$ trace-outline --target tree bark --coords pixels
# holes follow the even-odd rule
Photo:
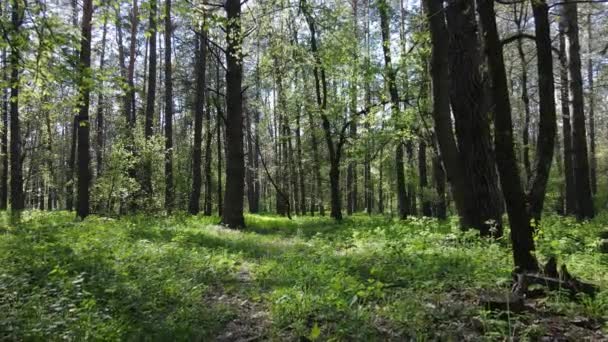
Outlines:
[[[153,125],[155,109],[157,72],[157,4],[156,0],[151,0],[149,4],[150,5],[149,22],[149,30],[150,34],[149,41],[148,83],[146,98],[144,130],[144,136],[148,142],[153,134]],[[142,179],[141,186],[147,201],[150,201],[153,193],[152,182],[152,167],[151,160],[147,159],[143,161]]]
[[[449,90],[450,90],[449,70],[448,45],[448,36],[443,5],[440,1],[426,0],[423,3],[430,27],[432,51],[430,69],[432,85],[434,127],[441,157],[443,162],[448,180],[452,187],[452,192],[459,217],[461,227],[466,228],[472,226],[473,221],[469,216],[468,206],[470,195],[469,185],[460,160],[458,150],[452,128],[453,124],[451,119]]]
[[[103,79],[100,85],[101,88],[98,94],[97,103],[96,126],[96,171],[97,177],[100,177],[102,173],[103,161],[104,133],[104,112]],[[99,65],[99,70],[102,74],[105,64],[105,54],[107,30],[107,17],[104,17],[101,51]]]
[[[164,66],[165,70],[165,128],[165,183],[165,208],[169,214],[174,206],[174,192],[173,169],[173,91],[172,68],[172,62],[171,58],[172,50],[172,45],[171,36],[173,30],[171,16],[171,0],[166,0],[165,7],[165,30],[164,34],[165,48],[164,54],[165,62]]]
[[[565,33],[567,26],[565,21],[562,16],[559,22],[560,77],[560,98],[562,118],[563,153],[564,165],[565,187],[565,206],[564,211],[566,215],[576,215],[577,209],[576,187],[575,185],[572,137],[571,120],[569,101],[569,93],[568,64],[566,54],[566,44]]]
[[[89,117],[90,87],[91,47],[92,28],[93,0],[84,0],[83,5],[81,42],[79,66],[80,78],[79,87],[80,95],[78,121],[78,195],[77,216],[82,219],[89,215],[89,191],[91,180],[90,164],[89,137],[90,126]]]
[[[9,93],[6,87],[3,87],[1,97],[2,104],[1,111],[2,129],[0,139],[0,165],[1,169],[0,178],[0,210],[6,210],[8,205],[8,177],[9,173],[8,162],[8,137],[9,131],[8,127],[9,105]],[[9,76],[8,74],[9,66],[6,48],[2,48],[2,55],[3,66],[2,71],[2,81],[9,83]],[[1,11],[3,6],[0,6],[0,11]]]
[[[421,198],[422,208],[422,216],[432,217],[432,206],[430,201],[426,197],[425,193],[428,186],[427,169],[426,147],[426,143],[422,140],[420,140],[418,148],[418,163],[419,183]]]
[[[592,47],[593,35],[591,13],[587,15],[587,44],[588,55],[587,72],[589,88],[588,92],[589,104],[589,123],[590,165],[590,173],[591,191],[594,196],[597,192],[597,159],[596,152],[595,129],[595,107],[594,74],[594,64],[592,56],[593,51]]]
[[[384,59],[385,75],[390,97],[392,108],[392,115],[397,133],[401,132],[402,126],[399,122],[399,96],[396,81],[395,71],[392,66],[390,44],[389,11],[389,6],[386,0],[378,0],[377,6],[380,14],[382,39],[382,44]],[[396,178],[399,219],[404,219],[410,214],[409,210],[410,204],[407,198],[407,193],[405,181],[404,166],[404,155],[403,144],[400,140],[396,142],[395,156]]]
[[[24,208],[23,182],[21,157],[22,149],[22,141],[20,129],[19,106],[20,76],[20,60],[21,56],[20,45],[13,44],[10,48],[10,122],[10,164],[11,174],[10,178],[11,206],[11,211],[17,216]],[[11,0],[11,11],[12,37],[15,38],[22,34],[20,29],[23,22],[25,9],[23,3],[19,0]]]
[[[572,125],[574,169],[577,203],[577,218],[581,220],[593,218],[595,214],[593,204],[590,181],[590,172],[586,136],[586,130],[584,109],[583,88],[583,84],[581,72],[581,66],[577,3],[573,0],[566,0],[563,9],[563,17],[566,22],[566,37],[569,75],[570,97],[570,110],[573,120]]]
[[[502,235],[502,205],[497,177],[489,123],[489,104],[487,100],[486,88],[481,72],[482,64],[476,18],[474,10],[474,0],[449,0],[446,13],[449,35],[449,45],[450,101],[454,117],[459,153],[466,175],[470,178],[469,187],[471,194],[471,198],[468,202],[468,207],[471,226],[480,231],[481,235],[486,236],[491,235],[490,228],[496,228],[494,234],[498,236]]]
[[[539,268],[533,253],[534,248],[533,232],[525,202],[525,193],[521,181],[514,149],[514,143],[510,101],[502,47],[496,25],[496,14],[494,10],[494,0],[479,0],[478,5],[478,11],[481,23],[483,42],[485,49],[491,83],[491,94],[494,105],[495,147],[497,163],[511,229],[511,237],[514,262],[519,271],[535,271]]]
[[[192,189],[190,194],[189,207],[189,212],[192,216],[198,214],[200,210],[200,199],[202,183],[201,165],[202,161],[202,134],[203,118],[205,115],[206,64],[207,46],[207,34],[205,29],[201,24],[200,31],[196,33],[195,70],[196,83],[195,88],[194,111],[194,137],[192,161]],[[218,123],[221,120],[218,116]],[[218,149],[222,146],[218,144]]]
[[[241,5],[240,0],[227,0],[225,6],[228,22],[226,30],[227,42],[226,61],[227,65],[226,80],[226,101],[227,105],[226,120],[226,139],[227,145],[226,168],[226,189],[224,201],[224,210],[221,222],[231,228],[240,228],[245,226],[243,214],[244,180],[244,162],[243,139],[242,91],[241,87],[242,81],[242,55],[241,48],[243,39],[241,29]]]
[[[539,117],[538,132],[535,157],[534,171],[529,183],[530,187],[528,193],[528,205],[531,217],[537,221],[541,218],[549,175],[555,147],[555,138],[557,129],[556,118],[556,111],[553,68],[553,61],[548,7],[545,0],[536,0],[532,4],[535,21],[538,80],[539,98]]]

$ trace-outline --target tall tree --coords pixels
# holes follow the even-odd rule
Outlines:
[[[90,168],[89,170],[90,157],[89,146],[90,148],[89,135],[90,126],[89,117],[90,87],[91,87],[91,46],[93,5],[92,0],[84,0],[83,4],[81,41],[79,65],[79,89],[80,95],[78,121],[78,197],[77,216],[82,219],[89,215],[89,191],[91,179]]]
[[[390,97],[392,114],[398,136],[401,129],[399,110],[399,95],[396,82],[395,70],[392,64],[391,58],[390,43],[391,39],[390,34],[390,27],[389,6],[386,0],[378,0],[377,4],[381,22],[382,44],[385,68],[385,76]],[[410,207],[407,197],[407,193],[405,181],[404,164],[404,155],[403,144],[400,138],[396,143],[395,153],[396,181],[397,188],[396,188],[398,203],[398,211],[400,219],[405,219],[407,215],[411,214],[409,211]]]
[[[171,56],[172,52],[172,32],[173,32],[171,16],[171,0],[166,0],[165,5],[165,12],[164,16],[165,26],[164,36],[165,46],[164,54],[165,62],[164,66],[165,70],[165,132],[165,208],[169,213],[173,209],[174,203],[174,191],[173,168],[173,90],[172,67],[172,60]]]
[[[11,0],[11,40],[13,43],[10,47],[10,130],[10,167],[11,171],[10,180],[10,192],[11,210],[17,215],[24,207],[23,182],[21,157],[22,149],[21,124],[19,114],[20,69],[21,47],[23,39],[21,29],[23,23],[25,10],[25,3],[20,0]]]
[[[200,26],[196,33],[195,64],[195,75],[196,81],[195,88],[194,111],[194,137],[192,169],[192,189],[190,194],[189,207],[190,214],[195,215],[200,211],[200,198],[202,182],[201,166],[202,160],[202,124],[205,108],[206,67],[207,43],[207,34],[203,24]],[[212,133],[207,132],[208,135]]]
[[[9,132],[8,127],[9,105],[9,92],[7,91],[8,87],[2,87],[1,94],[1,117],[2,123],[0,141],[0,206],[0,210],[6,210],[8,205],[8,178],[9,174],[8,161],[8,136]],[[9,63],[7,59],[7,48],[2,48],[2,82],[9,82],[9,73],[7,72],[9,68]],[[0,5],[0,10],[1,12],[4,6]]]
[[[502,235],[502,202],[499,191],[490,131],[489,120],[490,105],[487,100],[486,87],[481,73],[482,65],[482,59],[477,31],[477,23],[474,10],[475,6],[474,0],[449,0],[446,12],[449,36],[449,51],[450,99],[452,111],[455,119],[455,129],[460,156],[466,175],[470,178],[469,187],[471,194],[471,198],[468,202],[468,206],[471,227],[481,230],[481,235],[490,235],[490,228],[496,228],[496,235]]]
[[[496,14],[494,8],[494,0],[479,0],[478,5],[478,11],[482,29],[483,44],[485,48],[491,84],[491,94],[494,105],[494,122],[495,130],[494,138],[497,163],[511,229],[511,237],[514,262],[519,271],[535,271],[539,268],[533,253],[535,248],[532,228],[530,224],[530,217],[526,207],[524,190],[521,181],[515,154],[510,102],[502,46],[496,24]]]
[[[539,117],[538,132],[533,173],[529,183],[528,202],[531,217],[539,221],[541,216],[555,145],[555,138],[557,129],[556,118],[556,111],[553,69],[553,61],[548,7],[545,0],[535,0],[532,4],[535,23],[538,79],[539,103]]]
[[[101,176],[103,164],[104,129],[104,108],[105,106],[103,92],[103,88],[104,84],[102,80],[98,94],[97,103],[96,124],[96,165],[97,177]],[[99,71],[101,74],[104,70],[107,29],[107,15],[104,15],[101,50],[99,64]]]
[[[588,55],[587,68],[588,86],[589,84],[588,92],[589,106],[588,104],[589,114],[589,139],[590,151],[589,149],[590,157],[590,178],[592,195],[597,193],[597,164],[595,130],[595,105],[594,74],[594,64],[592,56],[593,52],[592,43],[594,38],[592,24],[592,17],[591,13],[587,13],[587,51]]]
[[[563,16],[566,23],[567,52],[569,76],[570,100],[570,112],[572,116],[572,134],[574,169],[577,203],[577,218],[582,220],[594,217],[594,211],[590,181],[590,174],[588,153],[586,137],[586,131],[583,94],[583,83],[581,71],[581,65],[578,16],[578,6],[576,0],[566,0],[563,6]]]
[[[572,142],[571,117],[570,113],[569,98],[568,63],[566,53],[566,43],[565,32],[567,28],[566,21],[562,15],[559,21],[559,25],[560,77],[560,97],[562,120],[563,152],[565,185],[565,206],[564,211],[566,215],[575,215],[577,211],[577,198],[574,173]]]
[[[146,140],[150,140],[153,134],[153,125],[155,109],[156,93],[157,63],[157,4],[156,0],[150,0],[149,7],[149,31],[150,35],[149,40],[148,82],[145,112],[144,133]],[[151,160],[145,160],[144,163],[142,173],[142,189],[147,197],[152,196],[152,167]]]
[[[224,208],[222,218],[222,223],[232,228],[245,227],[243,214],[244,178],[243,126],[242,103],[242,46],[243,36],[241,30],[241,0],[226,0],[225,7],[228,20],[226,30],[227,43],[226,54],[226,100],[227,104],[226,121],[226,141],[227,145],[226,166],[226,189],[224,199]]]

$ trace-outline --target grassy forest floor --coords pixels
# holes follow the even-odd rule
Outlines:
[[[482,293],[507,294],[510,290],[512,263],[508,238],[490,241],[477,238],[474,232],[460,232],[455,221],[442,223],[429,219],[415,219],[399,222],[383,217],[355,216],[337,224],[326,218],[300,217],[292,221],[274,216],[248,215],[246,231],[231,231],[215,224],[219,218],[179,216],[164,218],[134,216],[118,219],[91,217],[83,223],[74,222],[73,213],[59,212],[53,213],[27,212],[20,225],[9,227],[4,216],[0,222],[0,340],[198,340],[239,341],[270,340],[444,340],[500,340],[516,337],[537,340],[544,336],[569,340],[606,340],[608,336],[608,255],[597,252],[598,234],[608,222],[606,214],[586,224],[550,216],[545,218],[537,236],[539,260],[555,255],[566,264],[573,275],[600,286],[601,292],[593,299],[585,297],[572,299],[564,293],[554,292],[540,299],[527,301],[528,309],[520,314],[487,312],[477,302]]]

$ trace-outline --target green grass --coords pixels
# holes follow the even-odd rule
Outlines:
[[[531,339],[549,333],[549,325],[528,314],[505,317],[483,311],[475,302],[480,291],[508,292],[512,263],[508,238],[492,241],[479,239],[473,232],[459,232],[455,221],[441,223],[431,219],[415,219],[399,222],[383,217],[354,216],[338,224],[326,218],[299,217],[291,221],[281,217],[248,215],[246,231],[233,231],[217,226],[218,218],[178,215],[168,218],[134,216],[117,219],[92,217],[83,222],[75,222],[72,213],[60,212],[53,213],[27,212],[19,225],[9,226],[3,216],[0,228],[0,339],[50,340],[213,340],[230,329],[254,329],[262,340],[402,340],[408,338],[421,340],[473,338],[491,340],[513,336]],[[605,321],[608,309],[608,255],[596,253],[597,235],[608,217],[602,216],[589,223],[579,224],[572,220],[550,216],[545,218],[537,236],[539,260],[555,254],[577,276],[600,286],[602,290],[595,299],[585,298],[575,301],[559,293],[552,294],[539,304],[545,316],[566,317],[586,317],[596,322]]]

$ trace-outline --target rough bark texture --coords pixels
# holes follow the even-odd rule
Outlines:
[[[0,210],[6,210],[8,205],[8,175],[9,171],[8,166],[8,136],[9,132],[8,127],[9,105],[9,93],[7,88],[3,88],[1,95],[0,93],[2,103],[0,108],[2,112],[1,115],[2,125],[0,135],[0,180]],[[7,52],[5,47],[2,51],[3,70],[2,68],[2,81],[9,82],[9,77],[8,72],[9,64],[7,60]]]
[[[553,69],[553,60],[551,42],[550,26],[547,3],[543,0],[537,0],[532,3],[535,22],[538,79],[539,105],[539,123],[534,167],[532,177],[529,182],[528,205],[531,217],[536,220],[540,220],[543,208],[547,184],[549,177],[555,145],[555,138],[557,129],[555,95]]]
[[[560,61],[560,98],[562,118],[563,154],[564,164],[565,190],[565,206],[564,211],[566,215],[575,215],[577,211],[577,203],[573,160],[572,139],[571,118],[570,114],[569,97],[568,64],[566,54],[566,48],[565,31],[567,27],[566,22],[562,17],[559,23],[559,39]]]
[[[590,151],[589,149],[590,157],[590,178],[592,195],[597,193],[597,160],[596,153],[595,130],[595,106],[594,75],[594,64],[592,56],[593,51],[592,46],[592,42],[594,38],[593,34],[591,14],[587,14],[587,50],[588,54],[587,69],[587,73],[589,89],[588,88],[589,114],[589,137]]]
[[[418,148],[418,164],[419,182],[420,192],[422,200],[422,215],[430,217],[432,216],[432,203],[426,197],[425,193],[428,186],[427,170],[426,143],[422,140],[420,140]]]
[[[91,173],[89,168],[90,158],[90,153],[89,149],[90,145],[89,138],[90,129],[89,114],[90,91],[91,43],[91,34],[93,7],[93,0],[83,0],[83,6],[81,42],[79,66],[80,78],[79,87],[80,95],[78,121],[78,194],[77,216],[83,219],[89,215],[89,191],[91,180]]]
[[[525,194],[521,181],[514,149],[514,142],[509,95],[502,48],[496,25],[496,14],[494,10],[494,0],[480,0],[477,5],[482,28],[482,34],[487,60],[491,82],[491,93],[494,105],[495,147],[497,163],[511,229],[511,238],[515,265],[522,271],[534,271],[538,269],[538,265],[533,254],[534,248],[533,232],[525,202]]]
[[[423,1],[430,28],[432,52],[430,67],[432,86],[434,127],[441,157],[443,162],[448,180],[452,187],[452,192],[462,227],[470,227],[472,222],[466,209],[470,193],[467,180],[460,162],[459,154],[452,128],[450,109],[449,91],[450,87],[448,64],[448,35],[445,20],[445,13],[441,2],[430,0]]]
[[[225,6],[228,22],[226,30],[227,42],[226,62],[227,66],[226,77],[226,101],[227,105],[226,122],[226,140],[227,144],[226,167],[226,188],[222,223],[233,228],[245,227],[243,212],[244,182],[244,162],[243,139],[242,91],[241,87],[242,81],[242,64],[241,47],[242,43],[241,20],[241,7],[240,0],[227,0]]]
[[[194,106],[194,136],[192,162],[192,188],[189,201],[189,213],[195,215],[199,213],[200,209],[200,201],[202,182],[201,166],[202,162],[202,130],[205,107],[205,91],[206,85],[205,78],[206,70],[207,38],[205,29],[201,28],[196,34],[195,72],[196,78]]]
[[[481,235],[489,235],[492,227],[496,228],[496,235],[502,235],[502,208],[489,125],[489,104],[487,100],[486,88],[481,72],[482,63],[473,0],[449,0],[446,13],[449,35],[450,97],[452,110],[455,120],[455,129],[458,140],[459,155],[466,174],[470,178],[469,187],[472,199],[467,202],[471,227],[480,230]]]
[[[172,39],[171,0],[166,0],[165,7],[165,30],[164,35],[165,47],[164,56],[165,62],[164,66],[165,70],[165,124],[164,128],[165,132],[165,207],[168,213],[172,211],[174,204],[173,157],[173,91],[172,68],[172,61],[171,57],[172,51]]]
[[[13,45],[10,51],[10,107],[10,166],[11,170],[10,183],[10,191],[11,209],[16,215],[24,208],[23,183],[21,158],[22,148],[22,141],[20,129],[19,106],[20,76],[20,47]],[[22,2],[18,0],[12,0],[11,5],[11,15],[12,33],[15,37],[20,34],[20,29],[23,22],[24,10],[22,6]]]
[[[572,117],[572,134],[574,170],[576,188],[577,208],[577,218],[581,220],[594,217],[594,210],[589,176],[590,172],[586,136],[586,131],[583,92],[583,84],[581,72],[581,64],[578,22],[577,3],[572,0],[567,0],[563,8],[564,9],[563,16],[566,23],[567,51],[569,75],[570,97],[570,110]]]

